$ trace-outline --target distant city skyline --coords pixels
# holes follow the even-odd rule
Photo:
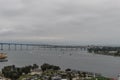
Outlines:
[[[0,0],[0,42],[26,42],[43,43],[64,44],[71,44],[92,45],[120,45],[120,36],[119,38],[120,30],[120,0]]]

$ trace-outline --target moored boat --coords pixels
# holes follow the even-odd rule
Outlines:
[[[7,58],[7,54],[5,53],[0,53],[0,59],[6,59]]]

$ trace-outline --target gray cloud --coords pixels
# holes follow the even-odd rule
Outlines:
[[[7,41],[11,40],[32,41],[38,41],[36,42],[45,41],[62,42],[64,43],[68,42],[78,44],[118,44],[120,41],[119,35],[120,33],[120,26],[119,28],[120,22],[119,24],[120,18],[120,10],[119,12],[120,6],[120,1],[118,0],[112,1],[114,0],[0,0],[0,40],[2,41],[7,40]]]

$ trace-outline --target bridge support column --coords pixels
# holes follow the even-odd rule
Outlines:
[[[3,50],[3,44],[1,44],[1,49],[0,50]]]
[[[17,50],[17,47],[15,43],[14,47],[15,45],[15,50]]]
[[[8,44],[8,50],[11,50],[11,46],[12,45]]]
[[[22,44],[20,44],[20,50],[22,50]]]

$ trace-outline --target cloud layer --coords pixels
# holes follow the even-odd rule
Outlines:
[[[0,40],[2,41],[7,40],[7,41],[11,40],[16,41],[14,40],[25,41],[38,41],[36,42],[45,41],[50,41],[57,42],[82,44],[120,44],[120,36],[119,38],[120,30],[120,1],[118,0],[68,0],[0,0]]]

